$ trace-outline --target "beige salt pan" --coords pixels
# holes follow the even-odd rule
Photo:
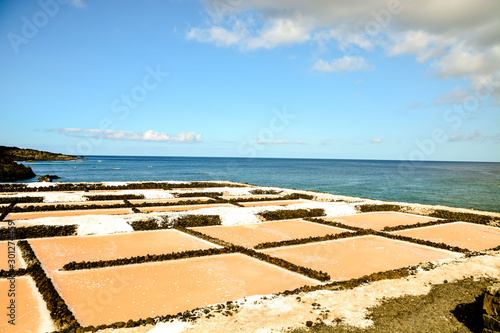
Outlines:
[[[437,221],[437,218],[408,214],[397,212],[372,212],[370,213],[362,213],[353,215],[338,217],[327,217],[322,219],[326,221],[333,221],[360,228],[368,228],[376,230],[381,230],[385,227],[391,227],[401,225],[409,225],[419,223],[423,223],[431,221]]]
[[[8,260],[14,260],[14,269],[24,268],[26,267],[23,259],[19,250],[16,245],[12,246],[12,243],[17,244],[17,242],[2,241],[0,244],[0,258],[2,258],[0,261],[0,270],[9,270],[10,268]],[[10,258],[9,256],[12,252],[12,249],[14,249],[13,254],[14,252],[14,258]]]
[[[12,213],[8,214],[7,219],[15,220],[34,219],[46,217],[64,217],[71,216],[94,215],[113,215],[128,214],[132,213],[131,209],[123,209],[105,209],[95,210],[91,209],[87,210],[71,210],[63,211],[41,212],[19,213]]]
[[[479,251],[500,246],[500,228],[462,222],[455,222],[457,223],[443,224],[439,225],[405,230],[393,232],[395,234],[426,240],[439,243],[444,243],[450,245],[468,249],[470,250]]]
[[[8,295],[11,285],[10,281],[6,279],[0,279],[0,305],[2,309],[2,320],[0,323],[0,331],[16,333],[19,332],[38,332],[42,333],[54,331],[55,327],[52,323],[49,312],[31,277],[25,276],[15,278],[15,326],[8,323],[9,317],[7,317],[7,308],[12,298]]]
[[[276,200],[274,201],[267,201],[247,202],[240,202],[239,204],[245,207],[270,206],[284,206],[288,205],[297,204],[307,203],[307,201],[303,200]]]
[[[153,231],[138,232],[97,236],[80,236],[34,239],[29,241],[36,254],[45,270],[52,272],[59,269],[65,264],[71,262],[109,260],[120,258],[126,258],[151,254],[163,254],[175,252],[213,248],[217,246],[202,240],[175,230],[159,230]]]
[[[360,277],[369,274],[399,268],[406,266],[439,259],[455,258],[461,255],[456,253],[411,243],[399,241],[377,236],[364,236],[358,237],[286,247],[264,250],[262,252],[272,256],[280,257],[295,264],[300,265],[329,273],[333,280],[344,280]]]
[[[59,205],[64,206],[72,206],[70,205],[79,206],[84,206],[95,205],[102,206],[117,205],[124,204],[123,200],[106,200],[104,201],[92,201],[70,202],[63,202],[41,203],[22,203],[16,204],[16,207],[21,207],[21,208],[29,206],[39,207],[48,206],[55,206]]]
[[[181,211],[194,210],[206,208],[219,207],[234,207],[233,205],[229,204],[213,204],[209,205],[182,205],[174,206],[152,207],[147,207],[137,208],[142,212],[148,212],[169,211]]]
[[[342,229],[319,224],[305,221],[300,219],[291,219],[293,220],[274,221],[243,225],[229,226],[196,227],[192,229],[200,232],[235,244],[247,247],[252,247],[260,243],[286,240],[319,236],[323,236],[329,234],[336,234],[344,232],[349,232],[349,230]]]
[[[251,295],[259,295],[294,289],[307,284],[314,285],[315,281],[241,254],[229,254],[225,255],[170,261],[113,267],[109,268],[66,272],[56,272],[52,277],[54,284],[74,313],[77,319],[83,326],[104,324],[177,313],[203,306],[229,301]]]

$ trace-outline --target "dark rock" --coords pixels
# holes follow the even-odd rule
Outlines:
[[[483,316],[484,326],[483,333],[493,333],[500,332],[500,282],[497,282],[487,288],[485,295],[484,293],[483,310]]]
[[[29,149],[22,149],[15,147],[0,146],[0,181],[15,181],[29,179],[36,176],[31,167],[16,163],[16,161],[31,161],[54,160],[77,160],[77,156],[71,156],[40,151]]]
[[[28,179],[32,178],[36,176],[34,172],[32,171],[31,167],[16,163],[12,161],[7,161],[4,159],[0,159],[0,181],[14,181]]]
[[[487,293],[486,293],[484,297],[483,309],[485,310],[486,314],[496,316],[500,316],[500,296],[493,296]]]
[[[60,177],[56,175],[43,175],[38,178],[38,182],[51,182],[55,179],[60,179]]]
[[[486,314],[483,314],[484,328],[487,329],[488,329],[496,333],[496,332],[500,332],[500,318],[499,320],[498,316],[490,316]]]

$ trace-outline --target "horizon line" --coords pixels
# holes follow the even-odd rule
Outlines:
[[[237,156],[239,157],[231,156],[194,156],[172,155],[74,155],[72,156],[84,157],[82,158],[89,157],[170,157],[193,158],[224,158],[247,159],[291,159],[314,160],[337,160],[360,161],[375,161],[398,162],[416,163],[423,162],[440,162],[463,163],[500,163],[500,161],[483,161],[449,160],[412,160],[390,159],[362,158],[332,158],[310,157],[245,157]]]

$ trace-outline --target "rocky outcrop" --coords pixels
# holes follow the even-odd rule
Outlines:
[[[483,314],[484,326],[483,333],[500,333],[500,282],[498,282],[489,287],[488,288],[484,296],[483,310]]]
[[[0,181],[15,181],[33,178],[36,175],[30,167],[15,162],[18,161],[41,161],[64,160],[75,160],[79,159],[75,156],[66,155],[30,149],[24,149],[13,147],[0,146]]]
[[[12,147],[0,146],[0,156],[4,156],[9,157],[14,161],[42,161],[65,160],[78,160],[77,156],[66,155],[57,153],[52,153],[44,151],[40,151],[32,149],[24,149],[16,147]]]
[[[0,181],[14,181],[28,179],[32,178],[36,176],[31,167],[23,165],[7,159],[0,158]]]
[[[39,177],[38,178],[38,182],[51,182],[55,179],[60,179],[60,177],[56,175],[43,175]]]

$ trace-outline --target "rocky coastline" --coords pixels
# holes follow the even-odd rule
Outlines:
[[[15,163],[18,161],[25,161],[29,162],[38,161],[51,161],[72,160],[76,160],[80,159],[76,156],[67,155],[31,149],[25,149],[14,147],[0,146],[0,181],[15,181],[33,178],[36,175],[31,168],[20,163]]]

